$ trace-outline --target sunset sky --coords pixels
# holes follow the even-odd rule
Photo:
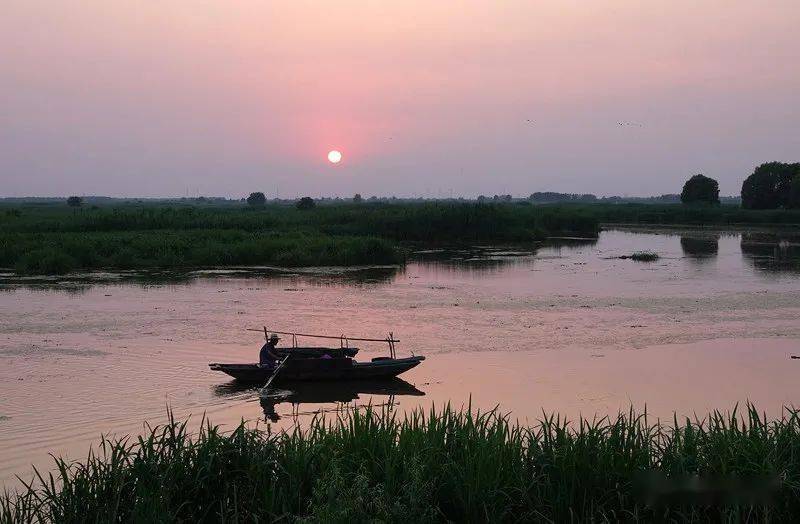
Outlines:
[[[3,0],[0,17],[0,196],[91,194],[122,196],[244,195],[257,189],[280,197],[333,195],[462,196],[503,193],[521,196],[543,190],[638,195],[680,192],[684,179],[701,172],[718,179],[722,194],[738,194],[743,180],[757,164],[771,160],[800,161],[800,2],[794,0],[739,1],[574,0],[457,2],[189,0],[132,1],[114,0]],[[335,165],[328,162],[328,151],[341,150],[343,160]]]

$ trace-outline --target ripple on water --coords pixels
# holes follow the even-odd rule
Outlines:
[[[208,370],[208,362],[255,362],[264,336],[244,329],[262,326],[295,331],[382,338],[391,330],[400,341],[397,354],[418,353],[430,358],[403,377],[426,395],[396,397],[401,409],[468,402],[491,409],[496,403],[522,420],[554,409],[574,413],[609,412],[645,401],[653,411],[724,409],[750,397],[767,410],[794,395],[797,369],[788,355],[800,353],[800,273],[774,264],[767,271],[752,263],[752,256],[791,256],[787,249],[743,253],[740,235],[706,235],[701,243],[688,241],[685,232],[665,235],[603,232],[596,242],[551,243],[529,249],[455,250],[456,261],[442,250],[423,253],[405,267],[293,272],[242,271],[197,273],[198,279],[181,282],[107,282],[80,289],[15,287],[0,294],[3,321],[0,325],[0,423],[0,483],[28,470],[31,463],[49,466],[48,452],[82,458],[101,432],[141,432],[143,421],[164,421],[167,405],[179,416],[208,414],[214,423],[235,424],[240,420],[264,420],[264,409],[255,388],[231,384],[228,377]],[[657,251],[667,264],[645,267],[603,257],[642,250]],[[305,403],[303,413],[329,404],[321,394],[308,406],[302,391],[273,399],[279,414],[290,403]],[[386,402],[386,395],[355,390],[331,398],[378,404]],[[385,344],[364,345],[358,357],[366,360],[386,353]]]
[[[43,356],[41,357],[56,356],[66,356],[95,357],[111,354],[109,352],[96,349],[88,348],[58,347],[48,347],[44,346],[30,345],[30,346],[5,349],[0,349],[0,356],[30,357]]]

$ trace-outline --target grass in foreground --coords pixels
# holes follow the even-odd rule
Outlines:
[[[189,437],[186,423],[171,422],[136,440],[103,441],[97,453],[74,465],[57,459],[57,476],[41,477],[23,493],[0,496],[0,519],[4,522],[166,522],[177,521],[432,522],[486,522],[661,520],[671,521],[796,521],[800,514],[800,415],[788,409],[780,420],[769,421],[749,405],[745,414],[715,412],[702,422],[650,423],[645,415],[631,413],[570,425],[561,417],[549,416],[531,428],[521,427],[494,412],[483,414],[447,409],[425,413],[417,411],[400,420],[386,412],[356,412],[334,421],[315,420],[308,430],[276,435],[241,426],[228,435],[207,423],[196,437]],[[715,487],[702,491],[707,482]]]

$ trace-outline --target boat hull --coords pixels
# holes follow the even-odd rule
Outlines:
[[[395,377],[415,367],[426,358],[422,356],[414,356],[400,359],[384,358],[378,358],[368,362],[357,362],[347,358],[336,358],[290,359],[275,378],[273,383],[289,381],[327,381],[334,380],[343,381]],[[271,369],[261,367],[257,364],[239,364],[211,363],[210,369],[223,372],[241,382],[260,383],[266,382],[270,377],[272,373]]]

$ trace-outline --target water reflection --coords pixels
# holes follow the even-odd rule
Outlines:
[[[61,291],[73,294],[85,293],[95,286],[138,286],[142,288],[173,286],[189,286],[201,279],[211,280],[216,279],[242,278],[296,281],[300,280],[311,285],[322,286],[388,284],[405,271],[402,266],[366,266],[364,267],[330,267],[286,269],[263,267],[224,269],[211,269],[188,271],[133,271],[78,273],[54,276],[20,276],[10,272],[0,272],[0,291],[11,291],[17,289],[25,289],[33,291]]]
[[[368,267],[351,269],[345,268],[336,268],[326,271],[316,271],[308,275],[297,275],[307,277],[308,281],[314,285],[323,286],[335,286],[344,284],[353,285],[385,284],[391,282],[406,271],[404,266],[377,266],[375,267]]]
[[[700,236],[686,236],[682,235],[680,238],[680,244],[684,255],[691,260],[701,262],[707,261],[716,257],[719,250],[719,241],[720,235],[716,233],[711,233]]]
[[[311,414],[321,411],[345,409],[345,405],[360,399],[362,395],[379,395],[388,397],[385,405],[394,406],[396,396],[425,396],[424,392],[418,389],[413,385],[399,378],[392,379],[325,382],[289,382],[281,384],[281,389],[274,390],[265,395],[259,395],[260,388],[234,381],[213,387],[215,395],[234,399],[251,400],[258,398],[266,421],[277,422],[284,416],[278,413],[278,407],[282,404],[290,405],[292,418],[304,414],[304,410]]]
[[[559,248],[577,248],[594,246],[598,243],[599,237],[551,237],[543,244],[547,247]]]
[[[454,273],[483,274],[497,273],[507,267],[530,264],[533,262],[533,257],[540,246],[532,244],[518,244],[503,246],[463,246],[449,247],[416,251],[412,256],[413,260],[433,272],[440,271]]]
[[[758,269],[777,272],[800,272],[800,236],[787,233],[770,233],[756,232],[754,233],[743,233],[741,237],[741,251],[744,259]]]

